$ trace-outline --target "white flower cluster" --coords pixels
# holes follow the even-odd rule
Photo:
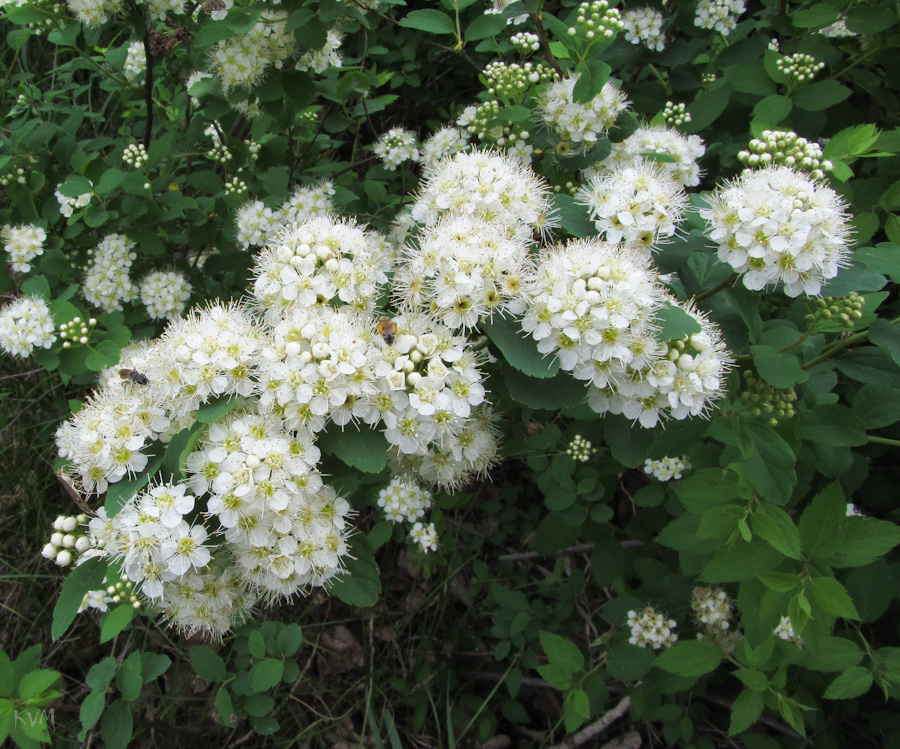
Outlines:
[[[627,622],[631,629],[630,643],[637,646],[654,650],[670,647],[678,640],[678,635],[673,631],[678,622],[668,619],[665,615],[658,613],[653,607],[647,606],[640,614],[633,610],[627,613]]]
[[[179,15],[184,13],[185,9],[185,0],[141,0],[142,4],[146,5],[152,17],[160,21],[164,21],[168,15]]]
[[[802,83],[810,80],[815,77],[816,73],[825,67],[824,61],[817,61],[813,56],[802,53],[795,53],[776,60],[776,66],[779,72],[788,77],[797,83]]]
[[[615,83],[608,81],[597,96],[587,103],[574,102],[573,92],[578,76],[570,76],[549,85],[539,97],[539,115],[545,124],[554,131],[560,144],[558,149],[587,151],[597,142],[598,138],[608,132],[618,117],[628,106],[628,101],[625,95]]]
[[[829,38],[838,38],[859,36],[858,34],[847,27],[846,19],[839,19],[833,23],[819,30],[819,33]]]
[[[690,470],[691,464],[687,457],[669,457],[667,456],[657,460],[647,459],[644,464],[644,472],[662,482],[666,482],[673,479],[677,480],[681,479],[684,471]]]
[[[270,66],[280,70],[286,61],[294,52],[293,34],[286,30],[287,13],[278,12],[267,14],[245,34],[219,41],[211,52],[210,65],[212,71],[219,79],[226,92],[237,87],[248,89],[257,84]]]
[[[393,128],[381,135],[374,145],[374,153],[382,162],[385,168],[391,171],[395,171],[399,165],[406,161],[417,162],[421,159],[417,137],[412,131],[401,128]]]
[[[639,128],[622,142],[612,144],[612,152],[601,164],[602,168],[611,171],[615,171],[627,165],[635,165],[647,159],[645,154],[659,154],[675,160],[658,163],[659,169],[687,187],[700,185],[700,170],[697,161],[705,154],[705,147],[701,137],[694,135],[684,135],[673,129],[662,126]]]
[[[538,262],[538,288],[521,321],[522,329],[538,341],[538,352],[555,355],[562,369],[588,384],[588,404],[596,413],[621,413],[648,428],[655,426],[665,411],[676,420],[702,414],[713,400],[722,396],[722,379],[729,365],[719,331],[697,311],[681,306],[700,326],[703,331],[685,340],[658,342],[654,314],[668,300],[650,265],[648,253],[637,247],[594,239],[576,241],[543,251]]]
[[[709,631],[723,631],[730,629],[732,614],[732,604],[728,595],[724,590],[705,587],[698,587],[693,589],[692,596],[692,609],[697,623]]]
[[[50,348],[57,339],[49,305],[41,298],[36,296],[25,296],[11,302],[0,309],[0,349],[17,357],[28,357],[35,347],[42,348]]]
[[[83,193],[75,197],[71,198],[63,195],[58,188],[55,192],[55,196],[59,204],[59,208],[62,215],[67,218],[72,216],[75,209],[82,208],[88,205],[93,195],[92,192]]]
[[[214,76],[210,73],[202,71],[193,71],[188,77],[185,84],[185,90],[189,92],[192,87],[201,80],[208,78],[214,78]],[[193,107],[199,107],[201,103],[199,99],[195,96],[191,95],[191,103]]]
[[[580,435],[575,435],[566,450],[566,454],[574,458],[576,461],[584,463],[588,462],[592,456],[596,453],[596,449],[592,447],[592,443],[584,438]]]
[[[773,632],[773,634],[783,640],[791,642],[799,647],[803,647],[804,642],[802,638],[796,635],[790,618],[786,616],[782,616],[781,620]]]
[[[451,329],[470,329],[486,318],[491,320],[493,315],[520,314],[525,308],[524,293],[534,272],[528,253],[528,242],[515,236],[510,236],[506,224],[465,214],[449,213],[436,224],[426,227],[415,243],[405,247],[405,262],[399,265],[393,281],[395,296],[400,307],[406,310],[425,309]]]
[[[333,212],[331,197],[335,192],[332,182],[324,181],[310,187],[298,185],[280,209],[272,210],[259,200],[250,200],[238,209],[236,216],[237,237],[245,249],[251,246],[262,246],[272,241],[285,226],[303,223],[315,217],[328,215]]]
[[[510,45],[525,57],[540,49],[540,41],[538,35],[526,31],[514,33],[510,39]]]
[[[793,131],[765,130],[759,139],[751,139],[747,150],[743,150],[738,153],[738,160],[749,168],[757,168],[782,165],[790,167],[797,171],[807,172],[816,179],[823,179],[826,171],[833,169],[832,161],[823,158],[823,149],[819,143],[802,138]]]
[[[846,517],[865,517],[865,514],[858,509],[855,504],[851,503],[847,503],[846,510]]]
[[[673,236],[689,202],[688,197],[681,185],[652,162],[644,162],[636,165],[626,165],[606,175],[592,177],[577,193],[575,201],[587,206],[596,229],[609,242],[624,242],[650,248],[662,239]]]
[[[85,25],[91,27],[98,26],[104,23],[110,15],[116,15],[122,12],[125,4],[120,0],[66,0],[70,11]]]
[[[489,151],[474,151],[470,153],[459,153],[450,158],[446,158],[426,170],[422,188],[412,208],[412,216],[418,222],[429,226],[436,223],[443,214],[452,212],[478,216],[487,220],[496,220],[528,239],[534,229],[544,232],[550,225],[552,208],[547,187],[530,169],[511,158]]]
[[[821,182],[786,167],[770,167],[762,170],[744,172],[739,178],[718,187],[709,198],[710,208],[699,212],[708,222],[708,236],[719,246],[718,257],[733,267],[747,288],[757,290],[782,282],[787,295],[794,298],[801,294],[818,295],[825,280],[835,277],[841,267],[848,262],[848,241],[850,230],[844,202],[836,192]]]
[[[492,7],[484,11],[485,15],[494,14],[501,14],[505,11],[507,7],[515,3],[517,0],[492,0]],[[507,24],[520,25],[529,19],[528,13],[517,16],[514,16],[507,18]]]
[[[434,167],[440,159],[452,156],[467,149],[468,145],[468,136],[456,127],[448,126],[437,131],[422,144],[421,151],[421,159],[423,166],[427,169]]]
[[[124,67],[124,74],[126,79],[130,82],[134,82],[146,69],[147,64],[146,57],[146,52],[144,46],[143,41],[132,41],[129,45]]]
[[[716,30],[725,37],[736,28],[738,17],[746,11],[746,0],[699,0],[694,21],[695,26],[705,29]]]
[[[0,237],[3,241],[5,250],[9,255],[10,265],[14,271],[25,273],[31,270],[31,261],[42,254],[44,250],[44,243],[47,237],[45,230],[37,225],[27,224],[13,226],[5,224],[0,231]]]
[[[421,488],[415,482],[396,477],[386,487],[380,490],[377,503],[384,513],[387,520],[393,523],[406,522],[414,525],[411,531],[412,538],[424,552],[436,550],[437,535],[433,523],[425,524],[421,522],[432,505],[432,493]]]
[[[145,306],[152,319],[170,319],[183,313],[192,290],[192,286],[183,274],[175,271],[154,271],[145,276],[140,285],[139,290],[141,303]]]
[[[148,155],[143,143],[134,143],[128,145],[125,149],[123,155],[123,161],[129,165],[136,169],[142,169],[148,160]]]
[[[53,524],[53,532],[49,541],[43,548],[41,553],[44,559],[54,560],[57,565],[63,567],[68,566],[82,554],[92,547],[91,540],[87,531],[88,515],[81,514],[77,516],[58,516]]]
[[[322,48],[306,52],[300,57],[295,66],[297,70],[314,73],[320,75],[330,68],[342,68],[343,61],[339,51],[343,37],[342,32],[335,28],[330,28],[327,33],[326,42]]]
[[[692,118],[683,102],[677,103],[671,101],[667,101],[662,113],[665,124],[671,127],[680,127],[691,122]]]
[[[216,125],[210,124],[204,129],[204,134],[212,139],[213,144],[208,154],[212,160],[222,164],[226,164],[232,159],[232,154],[226,143],[224,138],[219,129]]]
[[[137,297],[138,290],[129,278],[130,267],[138,255],[133,251],[137,244],[120,234],[112,234],[107,236],[90,252],[91,262],[84,279],[82,290],[85,299],[91,304],[108,312],[122,309],[124,303],[131,301]]]
[[[90,609],[94,609],[103,612],[107,612],[110,604],[115,604],[127,601],[135,609],[141,608],[141,602],[135,592],[133,583],[129,580],[115,579],[114,583],[109,577],[114,574],[110,570],[104,578],[103,583],[103,588],[86,593],[78,609],[79,614]]]
[[[311,306],[335,299],[361,310],[370,311],[374,308],[378,286],[386,282],[391,260],[385,239],[351,221],[321,215],[302,224],[293,224],[278,235],[258,256],[254,271],[253,295],[269,314],[298,306]]]
[[[662,28],[664,19],[659,11],[649,7],[644,7],[639,9],[627,10],[621,15],[625,31],[625,38],[633,44],[644,43],[650,50],[661,51],[665,48],[665,38]]]

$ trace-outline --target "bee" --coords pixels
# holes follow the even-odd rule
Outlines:
[[[382,317],[377,325],[377,330],[387,345],[392,346],[395,340],[397,330],[392,320],[387,317]]]
[[[138,371],[131,369],[119,369],[119,376],[123,379],[139,385],[145,385],[149,384],[149,380],[146,375]]]
[[[60,468],[57,473],[57,477],[66,492],[73,500],[83,512],[90,514],[94,512],[85,501],[80,492],[76,489],[71,477],[66,472],[64,468]]]

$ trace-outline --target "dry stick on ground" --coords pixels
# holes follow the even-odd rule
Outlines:
[[[576,734],[555,747],[554,749],[567,749],[585,744],[604,730],[610,725],[627,713],[630,708],[630,697],[626,696],[619,703],[591,725]]]
[[[600,749],[639,749],[642,745],[642,737],[638,731],[632,731],[622,736],[618,737],[603,745]]]

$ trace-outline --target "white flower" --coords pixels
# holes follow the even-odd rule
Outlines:
[[[129,44],[124,69],[124,73],[127,80],[131,82],[135,81],[146,69],[146,55],[143,41],[134,41]]]
[[[634,44],[644,43],[650,50],[663,51],[665,44],[665,39],[662,29],[664,19],[659,11],[649,7],[644,7],[639,9],[627,10],[622,14],[621,19],[625,29],[625,38]]]
[[[697,7],[694,23],[699,28],[715,30],[726,36],[736,28],[738,17],[746,11],[746,0],[700,0]]]
[[[401,128],[392,128],[378,139],[374,146],[374,152],[381,160],[386,169],[393,171],[402,163],[406,161],[412,161],[416,162],[421,160],[418,141],[415,134],[411,131]]]
[[[136,243],[119,234],[112,234],[107,236],[90,252],[91,262],[84,279],[82,292],[86,300],[93,305],[107,312],[121,310],[124,303],[134,300],[138,294],[138,290],[129,278],[130,267],[137,255],[135,251]]]
[[[628,99],[615,83],[608,81],[597,96],[587,103],[575,103],[573,92],[578,76],[570,76],[549,85],[540,97],[539,104],[539,114],[544,123],[554,131],[560,143],[577,150],[587,151],[606,133],[612,128],[617,118],[628,107]]]
[[[155,271],[145,276],[140,285],[140,298],[152,319],[170,319],[183,313],[192,289],[191,285],[183,274],[173,271]]]
[[[35,347],[49,349],[57,339],[56,330],[49,307],[44,300],[36,296],[26,296],[9,303],[0,309],[0,349],[18,357],[30,356]]]
[[[12,269],[19,272],[25,273],[31,270],[31,261],[42,254],[47,236],[43,228],[29,223],[15,226],[5,225],[0,230],[0,237],[3,241],[5,251],[9,254],[9,258]]]
[[[293,34],[286,30],[287,13],[280,11],[266,11],[266,15],[245,34],[217,42],[210,55],[210,69],[220,80],[225,91],[237,87],[248,89],[257,84],[270,66],[280,69],[284,63],[294,52]]]
[[[421,151],[421,158],[423,165],[427,168],[433,167],[441,158],[450,157],[467,149],[468,145],[468,137],[459,128],[448,126],[437,131],[422,144]]]
[[[666,482],[672,479],[679,480],[682,476],[683,472],[691,468],[691,464],[687,457],[664,457],[658,460],[646,459],[644,466],[644,472],[662,482]]]
[[[306,52],[300,57],[295,66],[297,70],[321,74],[330,68],[340,68],[343,64],[339,50],[343,39],[343,34],[336,28],[330,28],[327,33],[326,43],[322,48]]]
[[[700,185],[700,170],[697,161],[705,154],[705,147],[701,138],[695,135],[683,135],[674,129],[662,126],[639,128],[622,142],[612,144],[611,154],[598,165],[598,173],[614,173],[627,166],[637,166],[648,160],[649,155],[656,154],[667,157],[669,160],[657,162],[658,168],[665,174],[676,180],[686,187]]]
[[[637,646],[654,650],[670,647],[678,640],[678,636],[673,630],[677,626],[677,622],[668,618],[664,615],[659,613],[653,607],[649,606],[639,613],[633,610],[628,612],[628,624],[631,630],[630,643]]]

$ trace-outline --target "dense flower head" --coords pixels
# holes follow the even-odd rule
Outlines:
[[[367,311],[373,309],[380,285],[386,283],[391,261],[386,242],[377,234],[361,227],[351,220],[344,220],[321,215],[304,223],[287,227],[274,238],[259,255],[254,270],[255,278],[252,294],[268,315],[277,315],[278,311],[296,306],[309,306],[317,304],[342,303]]]
[[[605,134],[612,128],[617,118],[628,106],[628,101],[625,95],[614,82],[608,81],[597,96],[587,103],[579,103],[574,100],[574,88],[578,77],[573,75],[553,83],[546,87],[539,100],[539,114],[542,120],[555,134],[561,148],[572,150],[587,151]]]
[[[669,457],[667,456],[660,459],[647,459],[644,464],[644,472],[662,482],[666,482],[673,479],[677,480],[681,479],[684,471],[690,470],[691,464],[687,457]]]
[[[192,286],[182,273],[174,271],[155,271],[146,275],[140,284],[140,299],[152,319],[170,319],[182,314],[190,297]]]
[[[622,15],[622,21],[625,31],[625,38],[633,44],[644,43],[650,50],[661,51],[665,48],[665,37],[662,30],[664,18],[658,10],[648,7],[641,8],[626,10]]]
[[[466,150],[468,146],[468,136],[456,127],[448,126],[442,128],[434,133],[421,145],[421,157],[423,166],[427,168],[433,167],[440,159],[452,156],[459,152]]]
[[[284,225],[304,222],[314,217],[333,213],[334,209],[331,198],[336,193],[333,185],[330,181],[324,180],[310,186],[300,184],[295,187],[287,201],[283,203],[281,209],[277,214],[277,220]]]
[[[108,312],[121,310],[124,303],[134,300],[138,295],[138,288],[130,281],[129,273],[132,263],[137,257],[135,242],[120,234],[112,234],[107,236],[90,252],[91,262],[84,279],[82,291],[85,298],[89,303]]]
[[[407,246],[405,261],[399,265],[392,284],[398,302],[402,309],[428,311],[444,324],[453,329],[474,327],[479,321],[497,314],[517,314],[523,312],[526,294],[533,269],[528,254],[528,243],[514,236],[510,237],[503,224],[464,214],[447,214],[436,224],[425,228],[415,243]]]
[[[31,270],[31,261],[42,254],[44,250],[44,243],[47,237],[45,230],[40,226],[29,224],[5,225],[0,230],[0,237],[3,241],[5,250],[9,255],[10,265],[14,271],[25,273]]]
[[[327,31],[326,43],[319,50],[311,50],[303,54],[296,63],[297,70],[321,74],[332,67],[338,68],[342,66],[342,59],[339,52],[343,37],[342,32],[334,27]]]
[[[493,97],[499,97],[505,100],[518,100],[534,86],[539,86],[551,80],[555,77],[554,71],[543,63],[508,63],[501,61],[491,61],[483,71],[483,75],[486,81],[488,93]]]
[[[588,207],[596,229],[608,241],[629,243],[650,248],[664,238],[673,236],[688,204],[688,197],[680,184],[665,173],[655,163],[646,162],[635,165],[624,165],[611,173],[595,176],[577,194],[576,201]]]
[[[692,597],[692,609],[697,623],[705,629],[713,631],[721,631],[730,629],[733,614],[731,600],[726,592],[722,589],[703,587],[693,588]]]
[[[42,298],[35,296],[24,296],[0,307],[0,349],[18,357],[28,357],[35,348],[50,348],[57,338],[49,305]]]
[[[811,80],[819,71],[825,67],[825,62],[816,60],[813,56],[803,53],[796,53],[794,54],[785,56],[776,60],[776,66],[778,71],[789,78],[795,83],[802,83]]]
[[[613,143],[610,155],[599,165],[602,170],[615,171],[625,166],[633,166],[647,160],[649,154],[659,154],[675,160],[673,161],[658,162],[658,166],[663,172],[687,187],[699,185],[700,179],[700,170],[697,161],[705,154],[705,147],[701,138],[695,135],[683,135],[674,129],[662,126],[639,128],[630,136],[620,143]]]
[[[298,185],[279,209],[268,208],[262,201],[250,199],[237,210],[235,221],[238,240],[246,250],[251,246],[263,246],[274,240],[285,227],[294,224],[301,224],[315,217],[334,213],[331,198],[335,192],[333,185],[330,181],[323,181],[312,186]]]
[[[697,7],[694,23],[697,27],[717,31],[725,37],[736,28],[738,17],[746,11],[746,0],[700,0]]]
[[[227,91],[235,87],[250,88],[257,84],[270,66],[280,69],[284,63],[294,52],[293,34],[287,31],[285,22],[288,14],[281,12],[270,13],[258,22],[247,33],[218,42],[211,52],[210,65],[212,71],[221,81],[223,88]]]
[[[794,298],[801,294],[818,295],[825,281],[836,276],[840,268],[848,262],[849,223],[845,203],[835,191],[821,182],[787,167],[770,167],[762,170],[744,172],[739,178],[718,187],[709,198],[710,208],[699,212],[708,222],[707,234],[719,246],[718,257],[733,267],[748,289],[759,290],[782,282],[786,295]]]
[[[95,27],[103,24],[109,16],[121,13],[125,4],[119,0],[67,0],[68,7],[81,23],[89,27]]]
[[[531,235],[533,229],[543,230],[549,226],[552,207],[547,186],[531,169],[518,163],[510,157],[489,151],[472,151],[443,159],[427,170],[422,188],[412,208],[412,215],[415,220],[426,225],[435,224],[444,213],[455,212],[497,221],[526,237]]]
[[[678,622],[667,618],[664,614],[657,612],[655,608],[648,606],[643,611],[639,612],[633,610],[628,612],[628,624],[631,630],[630,643],[646,649],[657,650],[671,646],[678,640],[678,635],[673,631]]]
[[[522,55],[526,57],[540,49],[540,39],[538,35],[527,31],[514,33],[510,38],[510,45]]]
[[[374,146],[374,152],[382,162],[385,168],[392,171],[396,170],[399,165],[407,161],[418,162],[421,158],[417,136],[412,131],[402,128],[392,128],[378,138]]]
[[[235,220],[238,241],[246,249],[252,246],[264,246],[283,226],[279,219],[279,212],[268,207],[261,201],[251,199],[242,205],[236,212]]]
[[[430,509],[433,498],[431,492],[418,486],[415,482],[398,477],[394,477],[388,485],[379,491],[377,502],[378,506],[382,509],[387,520],[393,523],[404,522],[416,522],[425,517],[426,511]]]

